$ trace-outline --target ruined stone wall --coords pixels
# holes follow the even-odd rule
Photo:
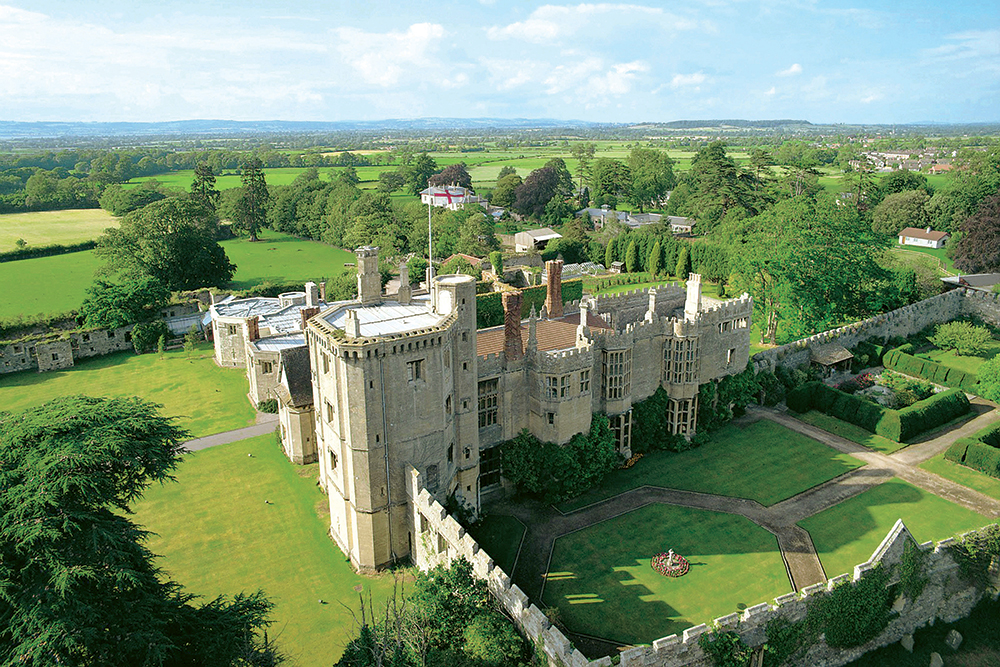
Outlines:
[[[92,330],[64,332],[15,341],[0,345],[0,374],[36,369],[40,372],[62,369],[74,366],[77,359],[110,354],[115,352],[132,350],[130,333],[133,325],[111,330]]]

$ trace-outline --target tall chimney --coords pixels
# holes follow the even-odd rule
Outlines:
[[[259,339],[259,316],[254,316],[247,319],[247,336],[249,341],[255,341]]]
[[[302,331],[305,331],[307,327],[307,321],[311,318],[316,315],[320,312],[320,308],[317,306],[313,307],[309,307],[300,309],[301,323],[301,327]]]
[[[587,303],[581,300],[579,314],[579,323],[577,329],[577,340],[578,342],[586,340],[589,333],[588,318],[589,320],[589,307]]]
[[[321,302],[326,302],[326,282],[324,281],[319,283],[319,297]]]
[[[363,246],[355,250],[357,261],[358,297],[362,305],[373,305],[381,302],[381,279],[378,267],[378,247]]]
[[[310,308],[318,306],[319,300],[319,290],[316,282],[305,282],[304,288],[306,296],[306,306]]]
[[[523,355],[523,349],[520,324],[521,318],[522,294],[519,290],[503,292],[501,297],[504,310],[504,355],[509,360],[520,359]]]
[[[685,306],[685,318],[689,320],[694,319],[700,310],[701,300],[701,274],[690,273],[687,283],[687,292]]]
[[[357,312],[353,309],[349,309],[346,314],[345,323],[345,333],[348,338],[360,338],[360,323]]]
[[[399,268],[399,288],[397,294],[397,301],[403,305],[408,305],[411,303],[412,293],[409,277],[409,272],[407,264],[404,261]]]
[[[546,262],[547,282],[547,294],[545,302],[545,310],[549,319],[557,319],[563,317],[562,286],[562,275],[563,260],[551,260]]]

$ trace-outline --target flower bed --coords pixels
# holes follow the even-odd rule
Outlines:
[[[688,561],[682,556],[672,552],[666,553],[661,553],[652,558],[651,564],[652,568],[659,573],[665,576],[672,577],[678,577],[682,576],[688,572],[690,566]]]

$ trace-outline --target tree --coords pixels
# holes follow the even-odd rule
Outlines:
[[[267,627],[271,604],[261,593],[216,599],[196,607],[180,585],[166,578],[144,543],[149,534],[129,519],[134,504],[151,483],[169,481],[183,451],[181,443],[189,434],[158,414],[154,405],[137,398],[100,398],[63,397],[16,414],[0,414],[0,663],[31,665],[168,665],[274,665],[280,661],[259,632]]]
[[[927,339],[940,349],[953,350],[959,355],[966,356],[973,356],[982,354],[993,339],[987,327],[974,325],[970,322],[964,321],[955,321],[938,325],[935,329],[935,334]]]
[[[875,231],[890,236],[897,236],[901,230],[907,227],[923,228],[929,225],[929,217],[927,208],[930,198],[924,190],[911,190],[902,192],[890,194],[883,199],[872,211],[872,226]]]
[[[503,254],[499,251],[494,251],[489,253],[488,257],[494,273],[498,276],[503,276]]]
[[[414,158],[411,164],[407,167],[405,171],[407,186],[411,194],[418,195],[428,186],[428,179],[437,172],[437,163],[426,153],[421,153]]]
[[[386,194],[402,189],[405,184],[405,177],[398,171],[387,171],[379,173],[377,190]]]
[[[691,266],[688,247],[685,245],[679,250],[678,258],[674,274],[679,280],[686,280],[691,270]]]
[[[544,167],[531,172],[521,185],[515,189],[515,199],[513,205],[514,210],[523,215],[531,216],[537,219],[542,215],[546,206],[557,193],[559,186],[559,174],[552,167]]]
[[[520,176],[515,173],[511,173],[499,178],[491,196],[490,203],[495,206],[506,208],[512,207],[514,203],[517,189],[523,182]]]
[[[511,175],[516,175],[516,170],[513,166],[509,165],[504,165],[500,170],[497,177],[498,182],[506,176]]]
[[[981,395],[988,400],[996,402],[1000,399],[1000,355],[981,364],[977,372],[981,389]]]
[[[976,213],[965,220],[961,226],[962,236],[956,245],[953,258],[956,268],[967,273],[975,273],[994,272],[1000,270],[1000,190],[983,201]]]
[[[448,166],[442,171],[428,178],[428,186],[443,186],[454,185],[466,188],[471,191],[473,190],[471,177],[464,162],[460,162]]]
[[[656,207],[676,183],[672,168],[673,162],[666,153],[657,150],[635,147],[630,153],[627,164],[632,176],[631,188],[628,194],[628,200],[642,211],[644,207]]]
[[[479,207],[470,207],[464,210],[466,217],[460,228],[458,241],[455,246],[456,251],[478,257],[482,257],[500,248],[500,244],[495,234],[493,222]]]
[[[625,255],[625,265],[627,273],[634,273],[638,268],[638,255],[635,241],[631,240],[627,247]]]
[[[259,230],[265,226],[267,213],[270,197],[260,158],[252,157],[241,165],[241,180],[242,186],[239,198],[234,212],[233,225],[234,229],[248,233],[250,242],[257,242]]]
[[[615,260],[614,247],[614,239],[609,239],[605,249],[604,262],[605,260],[605,268],[610,269],[612,264]]]
[[[229,260],[224,250],[215,239],[218,234],[218,221],[213,210],[201,203],[187,198],[172,198],[156,202],[126,215],[118,228],[109,228],[97,241],[96,255],[106,261],[106,270],[120,274],[125,281],[133,281],[148,276],[156,278],[171,291],[193,289],[210,286],[223,287],[230,282],[236,267]]]
[[[662,271],[662,250],[659,241],[656,241],[650,253],[649,259],[647,264],[648,270],[653,276],[657,276]]]
[[[582,191],[584,185],[584,179],[590,174],[590,164],[594,157],[596,148],[596,144],[592,142],[577,142],[572,144],[571,149],[571,154],[577,161],[576,174],[579,179],[579,186]]]
[[[440,271],[441,275],[462,274],[479,278],[479,273],[473,270],[471,263],[464,257],[458,255],[453,257],[443,264]]]
[[[699,223],[699,229],[709,229],[722,221],[732,209],[751,215],[756,212],[751,204],[751,197],[747,181],[734,160],[726,154],[724,141],[716,141],[700,149],[693,158],[690,173],[690,193],[688,197],[688,204]]]
[[[595,205],[600,206],[606,205],[615,210],[619,201],[626,198],[631,191],[632,183],[632,176],[631,171],[627,165],[621,161],[609,158],[599,158],[594,162],[592,170],[593,196]]]
[[[214,210],[217,204],[220,194],[216,187],[216,177],[211,166],[204,162],[200,162],[194,169],[194,179],[191,186],[191,193],[194,198],[209,206]]]
[[[114,329],[145,320],[155,316],[156,310],[166,305],[170,299],[170,291],[159,279],[149,276],[142,276],[120,285],[97,279],[86,291],[86,296],[80,308],[80,314],[86,327],[95,328]]]
[[[563,159],[558,157],[555,157],[546,162],[544,167],[553,169],[556,173],[558,177],[558,184],[556,192],[561,199],[569,198],[572,194],[573,188],[572,177]]]

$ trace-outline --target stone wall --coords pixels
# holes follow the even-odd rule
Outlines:
[[[955,289],[896,310],[787,344],[757,353],[752,359],[756,370],[774,370],[777,366],[796,367],[809,364],[811,348],[834,343],[849,349],[863,341],[874,339],[881,342],[896,336],[906,337],[918,332],[929,325],[947,322],[963,315],[976,314],[993,321],[1000,321],[1000,304],[997,300],[997,295],[986,294],[972,290]]]
[[[42,372],[73,367],[76,359],[99,356],[133,349],[130,336],[132,325],[124,327],[112,330],[99,330],[69,331],[51,335],[19,340],[0,345],[0,374],[36,369]]]
[[[758,647],[767,642],[766,625],[773,620],[781,617],[793,622],[805,619],[811,598],[823,595],[842,582],[856,580],[879,564],[889,569],[896,583],[906,542],[915,544],[924,553],[924,575],[928,581],[919,597],[912,600],[900,595],[892,607],[897,614],[881,634],[866,644],[849,649],[832,648],[821,639],[797,659],[795,665],[833,667],[851,662],[865,653],[898,641],[918,629],[936,621],[952,622],[968,615],[984,593],[960,576],[958,566],[947,548],[954,539],[917,545],[902,521],[898,520],[869,560],[854,567],[853,573],[834,577],[825,582],[747,608],[740,613],[734,613],[654,641],[651,646],[639,646],[621,651],[620,667],[709,667],[712,663],[698,644],[701,635],[714,630],[733,630],[749,647]],[[606,667],[612,664],[608,656],[591,661],[573,647],[564,634],[551,624],[543,613],[443,507],[424,489],[420,473],[411,467],[407,489],[414,563],[423,571],[464,556],[471,563],[476,576],[486,581],[491,591],[524,634],[545,652],[551,665]],[[993,589],[998,588],[1000,581],[994,576]]]
[[[621,329],[629,324],[642,321],[649,308],[650,299],[649,292],[654,289],[656,293],[655,307],[657,315],[669,318],[675,310],[684,306],[686,295],[686,289],[671,284],[654,288],[640,288],[616,294],[591,297],[592,311],[606,321],[615,329]]]

